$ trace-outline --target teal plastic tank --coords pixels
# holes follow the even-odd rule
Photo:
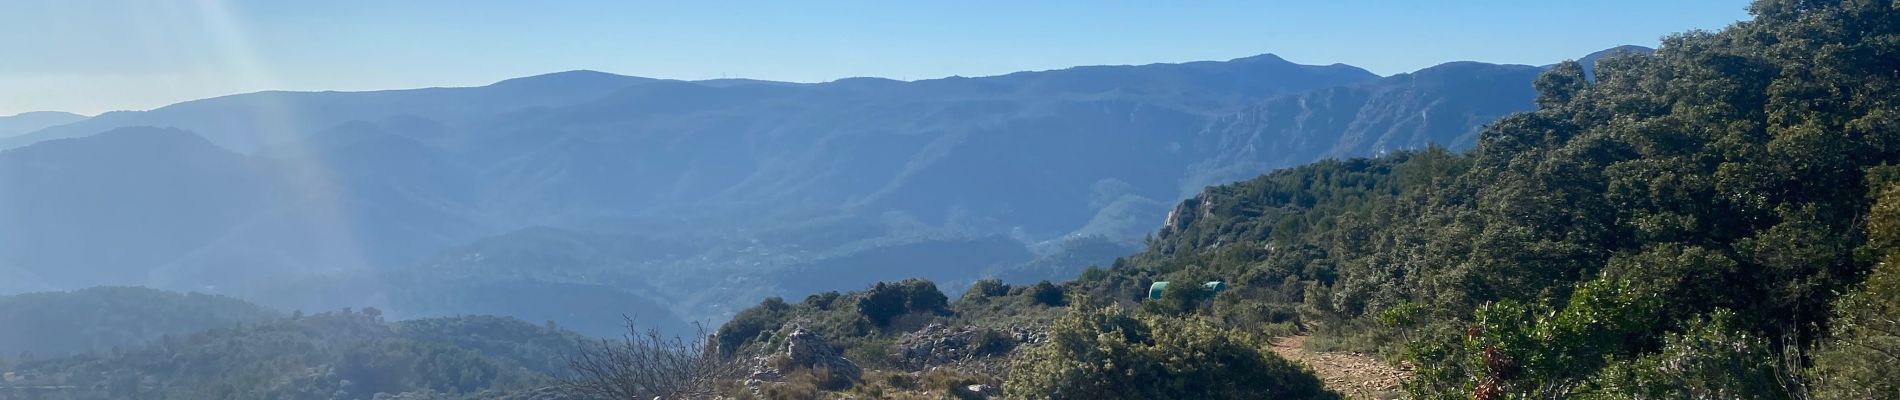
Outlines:
[[[1162,295],[1169,283],[1168,281],[1157,281],[1152,284],[1149,290],[1148,299],[1153,300],[1160,299]],[[1217,294],[1225,290],[1228,286],[1222,281],[1211,281],[1203,284],[1203,288],[1210,294]]]

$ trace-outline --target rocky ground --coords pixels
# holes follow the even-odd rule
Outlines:
[[[1401,380],[1410,374],[1409,370],[1390,365],[1369,355],[1344,352],[1315,352],[1307,350],[1302,346],[1306,336],[1292,336],[1276,339],[1271,350],[1280,356],[1311,366],[1329,388],[1353,399],[1396,399],[1405,397],[1400,385]]]

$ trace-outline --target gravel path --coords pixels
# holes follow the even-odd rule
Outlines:
[[[1301,347],[1307,336],[1293,336],[1276,339],[1270,349],[1282,357],[1306,364],[1315,370],[1316,375],[1331,389],[1353,399],[1397,399],[1405,397],[1399,383],[1411,372],[1382,362],[1372,356],[1343,352],[1312,352]]]

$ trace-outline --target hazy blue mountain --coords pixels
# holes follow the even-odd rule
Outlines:
[[[149,111],[123,111],[106,113],[80,122],[56,126],[0,141],[0,149],[17,147],[45,140],[86,136],[121,127],[146,126],[178,128],[194,132],[228,149],[246,152],[295,140],[312,133],[355,120],[378,120],[403,117],[472,123],[505,117],[516,111],[563,105],[600,96],[649,79],[621,76],[589,71],[573,71],[503,81],[489,86],[470,88],[437,88],[360,92],[264,92],[226,96],[180,103]]]
[[[403,317],[480,313],[510,314],[604,334],[624,311],[665,327],[708,318],[767,296],[859,287],[871,281],[923,275],[952,286],[989,274],[1023,281],[1065,276],[1090,263],[1105,263],[1157,226],[1170,205],[1202,188],[1309,161],[1433,145],[1468,147],[1478,127],[1503,114],[1529,109],[1536,67],[1456,62],[1383,79],[1349,65],[1307,66],[1266,55],[1222,62],[1082,67],[987,77],[902,81],[863,77],[811,84],[728,79],[696,82],[647,79],[581,71],[517,79],[482,87],[367,92],[258,93],[187,102],[150,111],[113,113],[15,138],[0,156],[0,192],[21,194],[0,197],[0,277],[19,277],[4,290],[138,284],[236,295],[288,310],[376,305]],[[539,301],[503,302],[498,290]]]
[[[0,153],[0,205],[0,257],[46,286],[67,289],[99,285],[145,285],[147,274],[216,242],[227,240],[231,228],[249,223],[263,210],[294,200],[272,187],[275,183],[267,170],[246,157],[219,148],[187,132],[152,128],[125,128],[82,139],[57,140]]]
[[[50,141],[0,153],[0,204],[0,262],[47,287],[68,288],[101,285],[146,285],[244,294],[244,288],[292,277],[360,270],[397,260],[414,258],[473,237],[467,215],[457,213],[450,184],[426,158],[427,148],[401,146],[401,138],[328,148],[312,146],[312,151],[299,156],[330,161],[320,168],[300,157],[286,160],[257,158],[227,151],[191,133],[175,129],[124,128],[93,136]]]
[[[23,113],[11,116],[0,116],[0,139],[7,138],[32,132],[51,127],[73,123],[86,119],[86,116],[62,112],[42,111]]]
[[[1360,84],[1329,88],[1269,99],[1245,111],[1215,120],[1200,135],[1200,143],[1211,156],[1198,163],[1197,174],[1181,189],[1198,191],[1201,187],[1255,176],[1266,170],[1328,158],[1341,158],[1438,145],[1456,149],[1471,148],[1481,127],[1499,117],[1528,109],[1534,96],[1529,83],[1544,70],[1538,67],[1467,62],[1453,62]]]

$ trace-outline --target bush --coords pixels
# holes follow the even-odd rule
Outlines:
[[[660,398],[703,398],[718,395],[722,390],[721,383],[743,376],[743,367],[735,361],[707,351],[704,330],[689,338],[663,336],[658,330],[638,331],[629,318],[625,336],[618,340],[603,340],[585,345],[569,357],[570,375],[559,382],[560,391],[579,398],[639,399]]]
[[[1292,304],[1241,300],[1217,303],[1214,307],[1214,315],[1230,327],[1246,330],[1257,331],[1273,326],[1290,326],[1295,328],[1291,331],[1297,334],[1299,317],[1296,308]],[[1284,336],[1284,334],[1277,334],[1274,336]]]
[[[1900,325],[1895,316],[1900,314],[1900,257],[1892,256],[1878,266],[1864,288],[1839,300],[1833,322],[1834,337],[1817,351],[1811,373],[1816,384],[1814,398],[1827,399],[1900,398],[1900,360]]]
[[[1320,381],[1308,370],[1264,350],[1266,346],[1239,333],[1226,330],[1199,318],[1172,318],[1128,315],[1116,306],[1105,309],[1077,309],[1055,323],[1048,343],[1027,351],[1012,367],[1004,390],[1013,398],[1042,399],[1157,399],[1161,398],[1206,399],[1333,399],[1339,396],[1324,389]]]
[[[963,293],[958,302],[976,302],[987,301],[988,299],[1008,295],[1010,290],[1010,286],[997,279],[985,279],[974,282],[968,290]]]
[[[1834,314],[1830,320],[1832,337],[1817,348],[1810,376],[1815,383],[1814,398],[1826,399],[1900,398],[1900,365],[1900,318],[1894,317],[1900,314],[1900,185],[1887,182],[1869,213],[1868,230],[1869,240],[1863,251],[1884,256],[1873,268],[1863,286],[1837,300],[1834,305]],[[1900,168],[1888,166],[1880,168],[1891,179]]]
[[[720,353],[728,355],[733,354],[746,344],[757,338],[761,333],[775,331],[789,318],[793,307],[778,297],[773,297],[762,301],[760,305],[741,311],[730,321],[720,327],[717,332]]]
[[[1603,397],[1730,399],[1793,399],[1798,379],[1785,373],[1792,370],[1775,355],[1769,342],[1759,335],[1735,331],[1733,312],[1717,311],[1709,319],[1692,321],[1686,332],[1668,335],[1665,345],[1660,352],[1643,357],[1632,363],[1619,363],[1608,368],[1595,380]]]
[[[1143,303],[1144,310],[1156,314],[1176,316],[1197,313],[1213,299],[1212,294],[1201,285],[1189,283],[1194,281],[1184,280],[1169,285],[1163,290],[1161,298]]]
[[[879,282],[865,292],[857,305],[859,313],[879,327],[888,327],[893,319],[901,315],[913,313],[949,314],[948,299],[931,281],[919,279],[908,279],[894,284]]]
[[[1044,279],[1028,289],[1028,295],[1038,303],[1048,306],[1063,306],[1067,304],[1066,294],[1062,288]]]
[[[828,291],[823,293],[815,294],[809,296],[804,300],[804,304],[820,310],[830,310],[839,298],[843,295],[836,291]]]
[[[1407,383],[1415,398],[1569,398],[1591,383],[1598,370],[1617,360],[1615,356],[1629,353],[1625,347],[1658,339],[1647,335],[1658,330],[1664,303],[1660,298],[1642,295],[1628,281],[1598,280],[1579,285],[1562,308],[1548,303],[1523,304],[1513,301],[1501,301],[1477,309],[1475,323],[1460,338],[1439,336],[1415,343],[1409,355],[1416,363],[1432,366]]]
[[[867,369],[882,369],[891,368],[897,365],[892,354],[892,349],[895,343],[895,339],[886,337],[868,337],[854,342],[842,348],[842,356]]]

